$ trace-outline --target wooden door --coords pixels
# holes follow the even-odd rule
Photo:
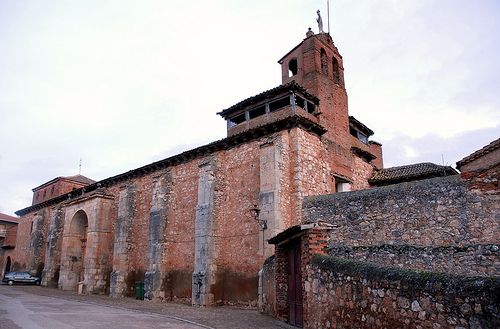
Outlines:
[[[294,326],[301,327],[303,326],[303,308],[302,285],[301,260],[301,255],[300,240],[290,245],[288,252],[288,293],[289,323]]]

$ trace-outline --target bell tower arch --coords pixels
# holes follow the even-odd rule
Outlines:
[[[329,33],[323,33],[315,34],[309,29],[304,40],[281,58],[278,62],[282,68],[282,83],[285,84],[294,81],[306,88],[308,92],[318,97],[320,102],[320,108],[319,123],[328,130],[325,136],[330,140],[347,147],[349,143],[349,118],[347,100],[347,94],[344,83],[344,73],[343,60]]]

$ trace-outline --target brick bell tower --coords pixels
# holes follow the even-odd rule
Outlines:
[[[347,100],[347,95],[344,83],[344,71],[342,58],[330,35],[326,33],[315,34],[309,29],[304,40],[298,45],[281,58],[278,62],[282,68],[282,83],[285,84],[293,80],[302,86],[306,88],[308,92],[318,97],[320,101],[320,107],[318,116],[320,124],[328,130],[324,137],[334,142],[345,147],[349,147],[349,120]]]

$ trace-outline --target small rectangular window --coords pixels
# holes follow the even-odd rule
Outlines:
[[[249,118],[252,119],[261,116],[265,114],[265,105],[258,107],[249,111]]]
[[[355,137],[362,142],[362,143],[367,144],[369,143],[368,138],[365,134],[351,127],[350,130],[350,134]]]
[[[229,119],[229,126],[232,127],[237,125],[243,122],[245,122],[245,113],[243,113],[241,114]]]
[[[285,97],[285,98],[280,99],[269,104],[269,111],[272,112],[288,106],[290,105],[290,99],[289,97]]]
[[[298,96],[296,96],[296,105],[301,108],[304,109],[305,109],[305,100],[302,98]]]
[[[336,192],[346,192],[351,191],[351,184],[349,183],[343,182],[340,182],[336,183]]]
[[[312,115],[316,110],[316,105],[310,102],[307,102],[307,112],[311,113]]]
[[[362,143],[367,144],[368,144],[368,137],[364,134],[358,131],[358,135],[357,137]]]

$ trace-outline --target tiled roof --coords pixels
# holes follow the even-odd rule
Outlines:
[[[256,95],[243,100],[232,106],[222,111],[217,113],[218,114],[225,118],[228,114],[240,109],[242,109],[261,101],[274,96],[285,91],[291,91],[300,92],[305,97],[312,101],[317,105],[319,104],[319,99],[315,96],[311,94],[303,87],[293,80],[288,83],[284,84],[263,92]]]
[[[0,214],[0,221],[4,221],[9,222],[18,223],[18,218],[1,213]]]
[[[76,175],[72,176],[62,177],[65,179],[77,182],[84,184],[91,184],[95,183],[95,181],[82,175]]]
[[[456,163],[457,164],[457,168],[460,169],[460,167],[474,160],[499,148],[500,148],[500,138],[496,140],[485,146],[479,150],[475,152],[464,158]]]
[[[43,184],[32,189],[33,193],[34,192],[42,188],[52,184],[59,180],[64,179],[69,180],[83,184],[87,185],[95,183],[95,181],[82,175],[75,175],[73,176],[61,177],[57,177]]]
[[[385,185],[394,184],[407,181],[411,181],[429,178],[446,176],[459,174],[451,166],[443,166],[432,163],[418,163],[409,165],[387,168],[382,169],[376,172],[369,181],[370,184],[378,186]]]

